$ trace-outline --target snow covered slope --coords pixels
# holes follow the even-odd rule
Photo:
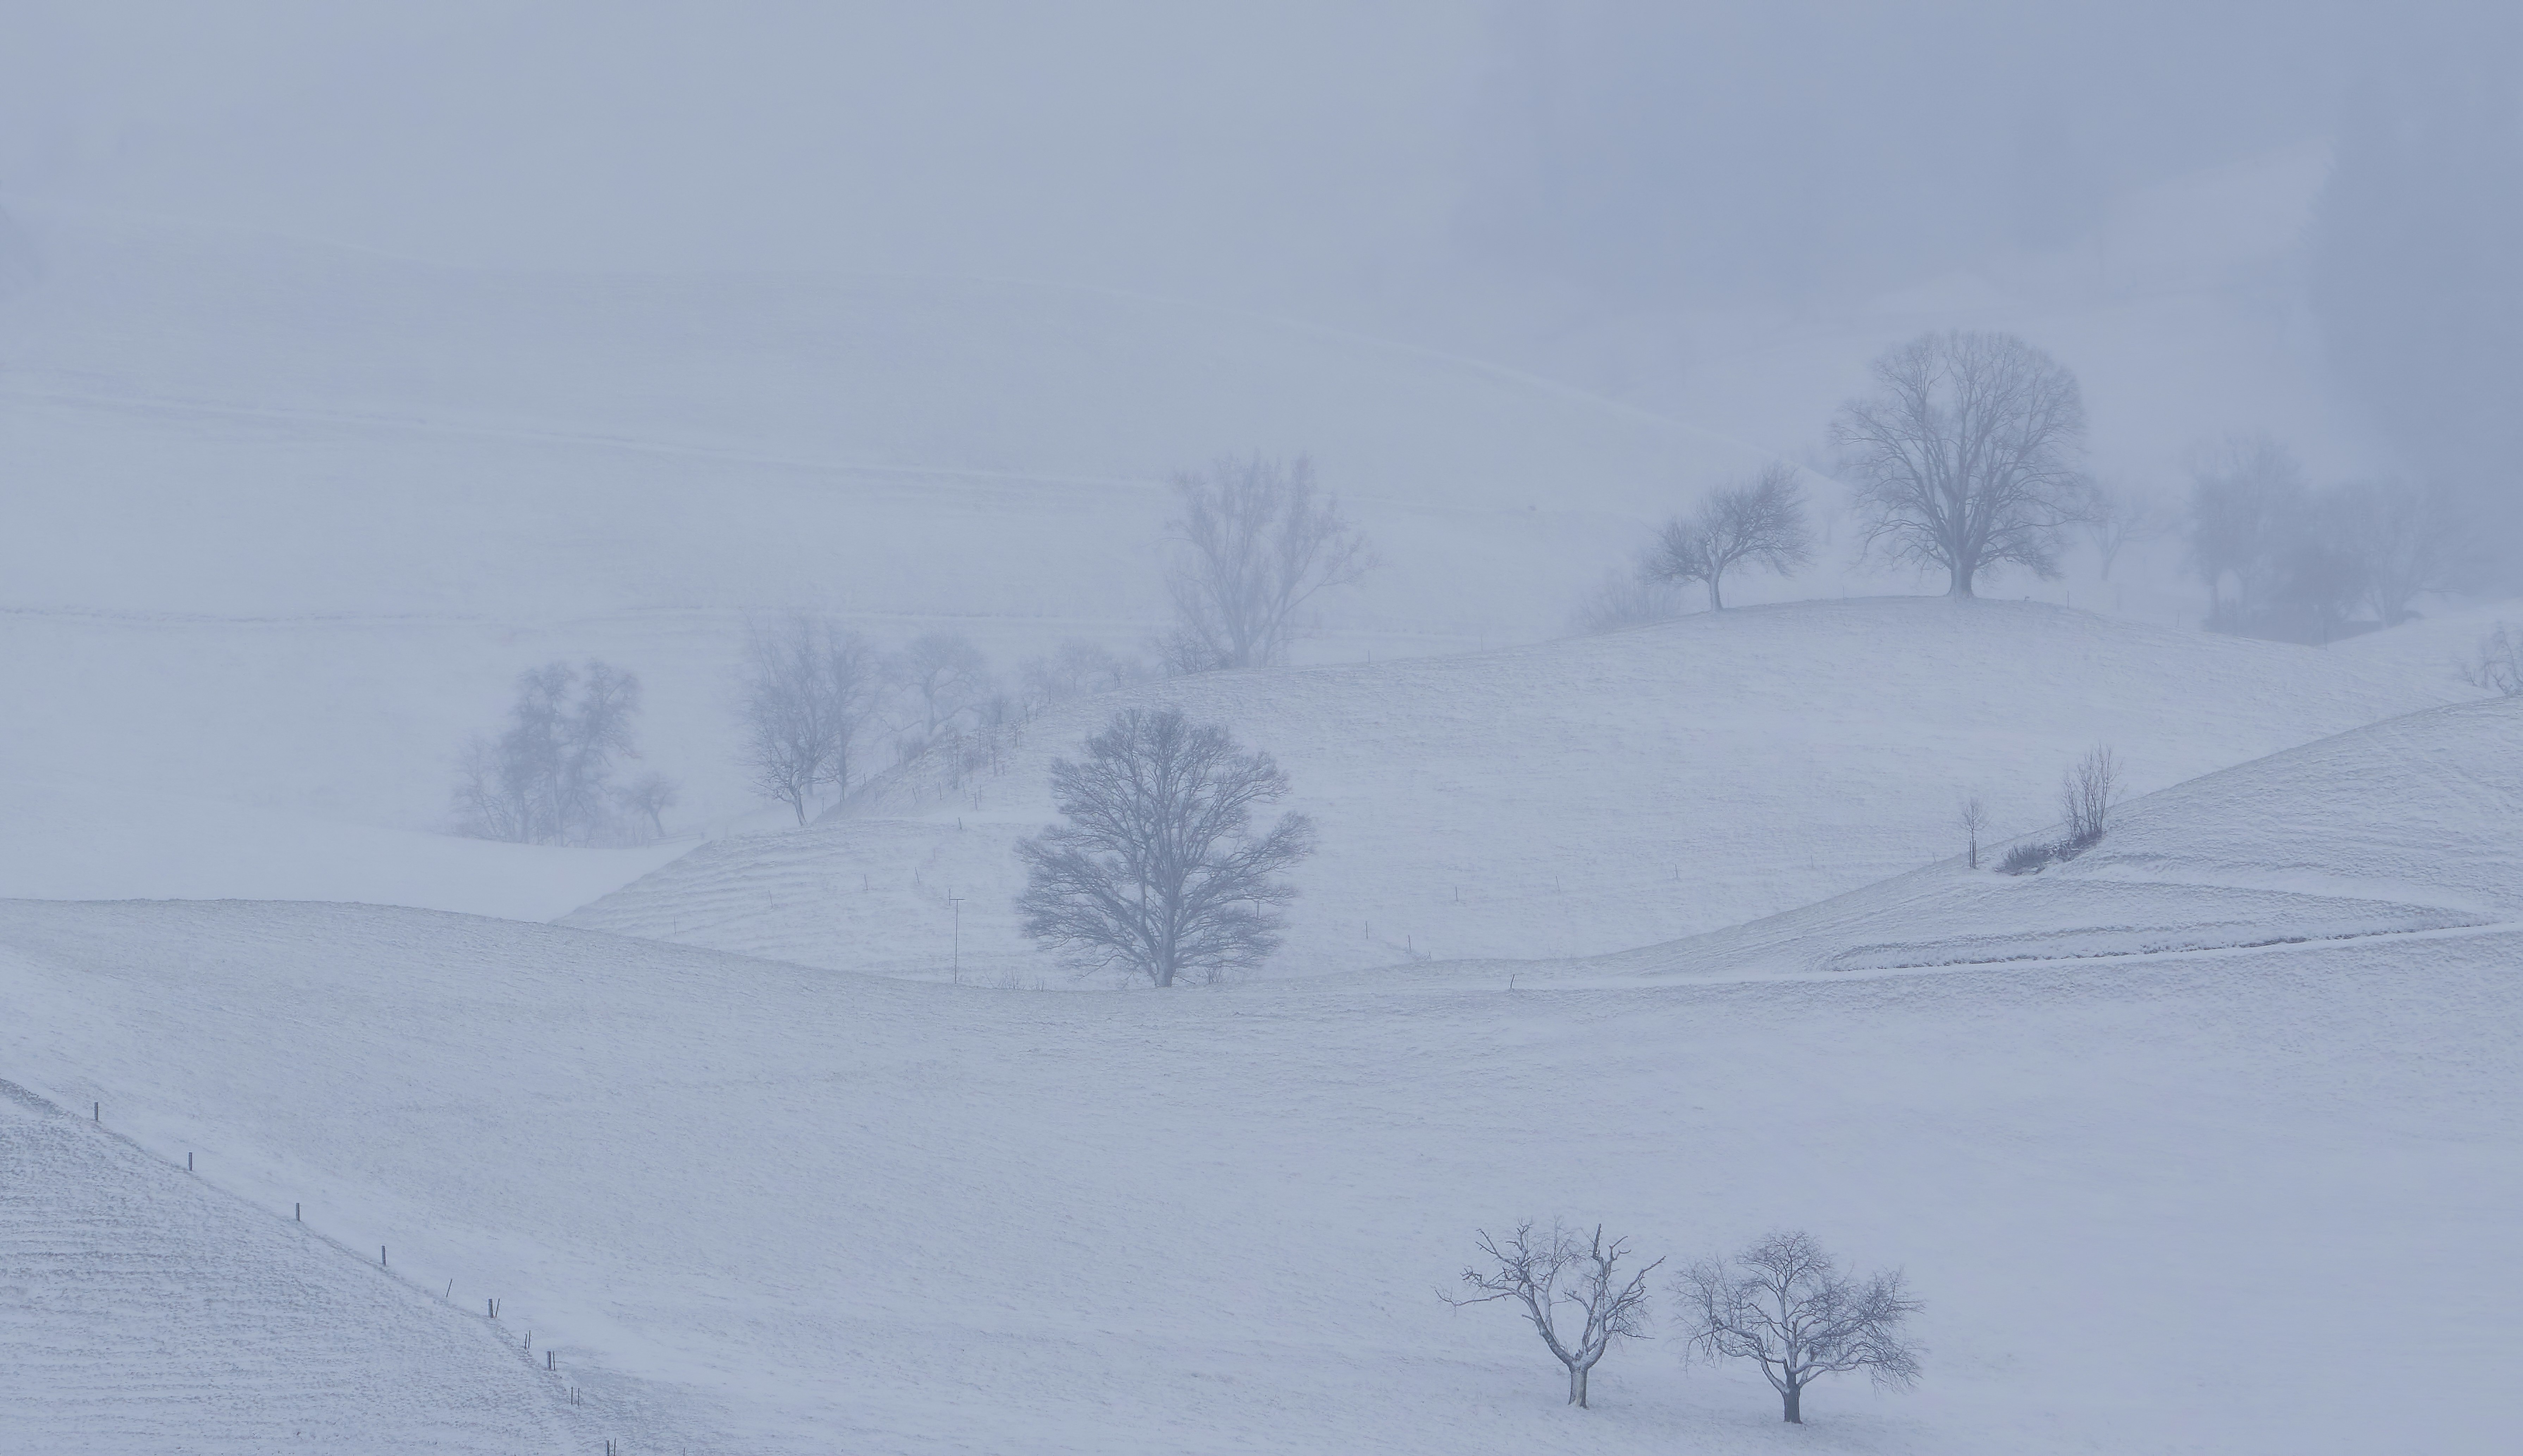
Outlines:
[[[344,906],[16,904],[0,907],[0,1069],[65,1104],[101,1099],[147,1147],[202,1150],[207,1177],[267,1205],[308,1197],[310,1219],[351,1245],[389,1244],[414,1279],[507,1294],[505,1325],[530,1324],[641,1415],[627,1450],[1175,1452],[1756,1452],[1780,1449],[1776,1401],[1753,1376],[1685,1367],[1671,1339],[1624,1347],[1595,1376],[1595,1410],[1572,1411],[1540,1345],[1505,1311],[1439,1305],[1479,1226],[1563,1211],[1683,1259],[1795,1224],[1869,1265],[1903,1265],[1927,1302],[1928,1381],[1908,1396],[1823,1386],[1795,1443],[1853,1453],[2188,1452],[2275,1456],[2496,1450],[2516,1265],[2494,1257],[2523,1188],[2523,936],[2479,932],[2098,963],[1540,991],[1350,977],[1129,997],[996,992],[837,974],[553,927]]]
[[[1518,967],[1524,977],[1586,978],[1633,973],[1715,976],[1877,969],[2143,954],[2523,923],[2523,699],[2499,698],[2425,711],[2367,727],[2174,786],[2124,805],[2104,841],[2071,861],[2018,877],[1994,869],[2004,843],[1984,847],[1982,868],[1973,871],[1960,857],[1821,903],[1690,939],[1585,961]],[[1432,976],[1470,968],[1431,966]]]
[[[716,841],[571,916],[568,923],[811,963],[911,976],[947,973],[960,911],[963,968],[985,981],[1059,975],[1020,938],[1012,902],[1023,881],[1011,846],[1051,819],[1046,768],[1124,702],[1173,703],[1274,754],[1322,832],[1277,970],[1299,974],[1358,968],[1418,957],[1539,957],[1607,953],[1750,919],[1860,887],[1951,852],[1959,797],[1981,793],[2008,833],[2053,819],[2060,773],[2095,742],[2115,745],[2140,790],[2159,787],[2417,707],[2474,696],[2435,659],[2337,658],[2313,649],[2147,627],[2034,603],[1903,598],[1741,609],[1606,636],[1462,657],[1176,681],[1047,714],[981,778],[932,799],[877,785],[861,808],[804,830]]]
[[[0,775],[38,798],[115,785],[117,801],[49,824],[77,859],[116,863],[144,832],[170,839],[197,822],[123,819],[129,804],[181,798],[365,826],[438,829],[462,739],[499,720],[517,671],[597,653],[643,677],[647,764],[685,780],[681,824],[718,823],[757,807],[732,760],[729,677],[746,616],[803,608],[836,612],[887,643],[941,626],[974,634],[1003,669],[1071,635],[1132,648],[1158,625],[1166,475],[1235,451],[1314,452],[1326,485],[1384,547],[1382,568],[1334,606],[1330,657],[1397,656],[1526,640],[1556,631],[1582,588],[1673,501],[1767,457],[1712,434],[1487,365],[1262,318],[1090,290],[951,278],[648,278],[469,272],[277,241],[26,211],[27,281],[0,299],[0,472],[12,528],[0,537]],[[247,892],[289,899],[340,893],[319,862],[362,861],[365,881],[391,876],[398,857],[308,823],[324,852],[265,865]],[[141,858],[121,877],[66,884],[0,862],[0,894],[189,895],[198,876],[154,874]],[[424,868],[384,899],[506,914],[518,898],[450,893],[450,875]],[[560,909],[592,894],[582,868],[524,898]],[[215,832],[172,857],[214,860],[227,846]]]
[[[48,1456],[206,1453],[550,1453],[584,1452],[595,1434],[592,1408],[564,1405],[566,1377],[542,1373],[489,1326],[378,1271],[301,1225],[250,1205],[6,1082],[0,1082],[0,1450]]]

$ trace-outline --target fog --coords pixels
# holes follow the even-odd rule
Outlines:
[[[0,1452],[1774,1452],[1782,1417],[1854,1456],[2181,1450],[2318,1456],[2499,1449],[2522,1266],[2508,1257],[2523,1138],[2523,6],[2487,0],[0,0]]]

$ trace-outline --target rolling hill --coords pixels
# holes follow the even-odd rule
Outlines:
[[[611,1400],[629,1450],[1143,1452],[1779,1450],[1777,1402],[1748,1372],[1688,1366],[1669,1338],[1623,1347],[1595,1376],[1594,1411],[1565,1408],[1556,1368],[1512,1316],[1438,1304],[1481,1228],[1563,1212],[1683,1260],[1793,1225],[1868,1266],[1902,1265],[1927,1304],[1928,1380],[1909,1395],[1818,1386],[1798,1446],[1962,1456],[2041,1450],[2351,1453],[2493,1449],[2514,1269],[2494,1257],[2523,1177],[2516,931],[1934,971],[1556,989],[1363,976],[1127,997],[992,991],[846,975],[556,927],[335,904],[0,905],[0,1066],[63,1104],[100,1100],[144,1147],[201,1150],[207,1178],[268,1208],[305,1198],[314,1226],[354,1246],[387,1243],[411,1280],[488,1293]]]
[[[1952,852],[1959,797],[1981,793],[2008,833],[2053,819],[2059,775],[2093,743],[2114,744],[2140,790],[2160,787],[2411,709],[2475,696],[2437,660],[2356,657],[2129,623],[2035,603],[1895,598],[1738,609],[1608,635],[1467,656],[1171,681],[1047,713],[969,782],[901,774],[810,828],[716,840],[567,917],[571,924],[820,965],[927,977],[961,970],[987,982],[1060,976],[1021,939],[1012,903],[1023,882],[1012,845],[1052,818],[1046,770],[1120,705],[1163,703],[1225,725],[1280,761],[1320,830],[1321,852],[1295,874],[1303,892],[1276,973],[1348,971],[1415,959],[1607,954],[1771,915],[1858,888]]]

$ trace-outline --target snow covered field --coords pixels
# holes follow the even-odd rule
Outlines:
[[[566,1404],[567,1377],[541,1372],[512,1339],[504,1343],[484,1319],[471,1318],[314,1233],[182,1171],[182,1156],[156,1160],[116,1135],[0,1081],[0,1449],[25,1453],[510,1453],[539,1456],[584,1451],[598,1437],[594,1406]]]
[[[1588,960],[1518,966],[1522,976],[1584,979],[1640,974],[1724,977],[2074,959],[2442,931],[2523,922],[2523,699],[2498,698],[2399,717],[2165,789],[2125,805],[2103,841],[2073,859],[2020,877],[1997,871],[2007,841],[1985,840],[1977,871],[1958,857],[1827,901],[1692,938]],[[1440,977],[1473,969],[1437,965],[1425,972]]]
[[[1277,973],[1360,969],[1420,957],[1543,957],[1615,952],[1789,910],[1941,859],[1961,847],[1953,817],[1963,794],[1982,794],[2006,835],[2053,821],[2060,773],[2094,743],[2113,744],[2142,792],[2408,710],[2477,696],[2432,654],[2337,656],[2314,649],[2149,627],[2036,603],[1908,598],[1746,608],[1603,636],[1470,656],[1174,681],[1049,713],[976,782],[933,798],[884,788],[810,828],[715,841],[574,915],[568,923],[846,969],[934,977],[948,972],[958,913],[965,973],[984,981],[1063,976],[1020,937],[1013,902],[1023,881],[1011,845],[1052,819],[1046,770],[1124,702],[1173,703],[1274,754],[1320,831]]]
[[[838,974],[552,927],[348,906],[12,904],[0,913],[0,1058],[60,1103],[102,1101],[146,1148],[201,1151],[211,1179],[269,1208],[304,1198],[314,1226],[354,1246],[388,1243],[412,1280],[506,1293],[506,1321],[625,1381],[617,1405],[645,1414],[627,1450],[706,1451],[1770,1450],[1793,1443],[1846,1452],[2431,1452],[2495,1448],[2505,1314],[2523,1289],[2499,1247],[2523,1172],[2521,938],[2513,932],[1954,971],[1555,990],[1332,977],[1164,996],[1008,993]],[[1929,1380],[1908,1396],[1821,1386],[1798,1433],[1745,1373],[1685,1369],[1670,1342],[1626,1347],[1596,1375],[1596,1410],[1571,1411],[1538,1343],[1498,1310],[1450,1313],[1434,1297],[1468,1253],[1472,1228],[1562,1210],[1685,1258],[1795,1223],[1869,1265],[1903,1264],[1928,1304]]]

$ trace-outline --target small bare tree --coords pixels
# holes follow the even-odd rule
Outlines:
[[[1163,645],[1166,666],[1179,673],[1269,666],[1284,661],[1288,647],[1305,630],[1304,610],[1321,591],[1356,582],[1374,564],[1368,545],[1341,516],[1335,500],[1319,495],[1311,463],[1302,456],[1287,462],[1257,455],[1249,459],[1221,459],[1205,471],[1180,474],[1173,483],[1182,514],[1167,524],[1178,550],[1167,580],[1176,624]]]
[[[1872,365],[1879,394],[1843,404],[1831,436],[1854,481],[1855,503],[1865,520],[1864,545],[1896,561],[1942,567],[1950,574],[1949,595],[1970,597],[1978,575],[2008,562],[2053,578],[2065,531],[2086,518],[2088,483],[2076,464],[2086,430],[2080,393],[2073,375],[2045,353],[2013,335],[1952,331],[1926,335],[1886,352]]]
[[[1631,1254],[1625,1239],[1604,1240],[1600,1224],[1586,1241],[1556,1220],[1545,1231],[1526,1221],[1503,1243],[1479,1230],[1478,1245],[1485,1262],[1464,1268],[1460,1281],[1477,1292],[1463,1297],[1440,1292],[1440,1298],[1455,1307],[1512,1300],[1569,1375],[1568,1403],[1587,1408],[1590,1374],[1617,1339],[1645,1338],[1648,1317],[1646,1276],[1663,1262],[1660,1258],[1623,1277],[1620,1266]],[[1562,1314],[1575,1329],[1562,1328]]]
[[[615,791],[616,803],[635,824],[644,824],[649,838],[661,839],[665,836],[661,815],[680,800],[680,782],[660,773],[652,771],[639,775]]]
[[[1280,943],[1281,910],[1298,892],[1277,876],[1312,851],[1312,822],[1301,814],[1285,814],[1265,832],[1251,831],[1252,811],[1286,795],[1288,779],[1266,753],[1243,753],[1222,726],[1194,726],[1178,709],[1124,709],[1086,743],[1083,761],[1055,760],[1051,772],[1055,802],[1066,821],[1018,845],[1029,881],[1018,904],[1026,933],[1081,972],[1116,970],[1165,988],[1189,978],[1213,983],[1262,964]]]
[[[1063,641],[1052,655],[1026,660],[1020,668],[1020,704],[1026,712],[1084,697],[1119,689],[1145,680],[1150,675],[1144,664],[1135,658],[1124,658],[1092,641],[1074,638]]]
[[[907,759],[944,738],[974,724],[995,689],[984,654],[970,638],[958,633],[932,632],[919,634],[886,664],[902,712],[900,752]]]
[[[1691,517],[1677,517],[1665,525],[1642,568],[1649,581],[1674,583],[1698,582],[1706,587],[1710,610],[1723,610],[1722,580],[1738,564],[1755,563],[1777,574],[1785,575],[1811,562],[1812,552],[1801,487],[1794,467],[1774,463],[1750,483],[1721,489],[1705,498]]]
[[[739,718],[744,734],[739,759],[757,792],[789,805],[801,825],[816,795],[825,788],[846,793],[858,745],[881,705],[882,692],[875,655],[862,638],[825,620],[801,615],[748,632]]]
[[[1673,584],[1647,576],[1647,565],[1643,561],[1636,571],[1611,571],[1583,596],[1571,617],[1571,625],[1579,634],[1594,634],[1674,620],[1685,612],[1682,594]]]
[[[2508,696],[2523,696],[2523,632],[2512,631],[2501,621],[2482,642],[2476,654],[2460,668],[2460,678],[2473,685]]]
[[[2095,547],[2101,578],[2108,582],[2119,554],[2132,545],[2140,545],[2166,538],[2178,528],[2177,516],[2155,493],[2126,487],[2106,488],[2098,486],[2093,491],[2085,523],[2086,536]]]
[[[2063,851],[2080,850],[2099,841],[2107,831],[2109,817],[2120,794],[2120,770],[2113,750],[2107,746],[2098,746],[2088,751],[2075,767],[2065,774],[2061,790],[2066,835]]]
[[[1774,1233],[1731,1259],[1704,1260],[1680,1274],[1674,1292],[1687,1310],[1692,1348],[1711,1362],[1729,1358],[1754,1359],[1783,1401],[1783,1421],[1800,1425],[1803,1388],[1822,1375],[1866,1370],[1880,1386],[1908,1386],[1918,1378],[1923,1348],[1903,1339],[1902,1325],[1923,1306],[1906,1294],[1901,1273],[1877,1274],[1862,1284],[1836,1267],[1807,1233]]]
[[[1982,799],[1976,795],[1971,795],[1962,800],[1957,821],[1967,834],[1968,844],[1969,868],[1976,870],[1979,865],[1979,841],[1988,824],[1988,817]]]

